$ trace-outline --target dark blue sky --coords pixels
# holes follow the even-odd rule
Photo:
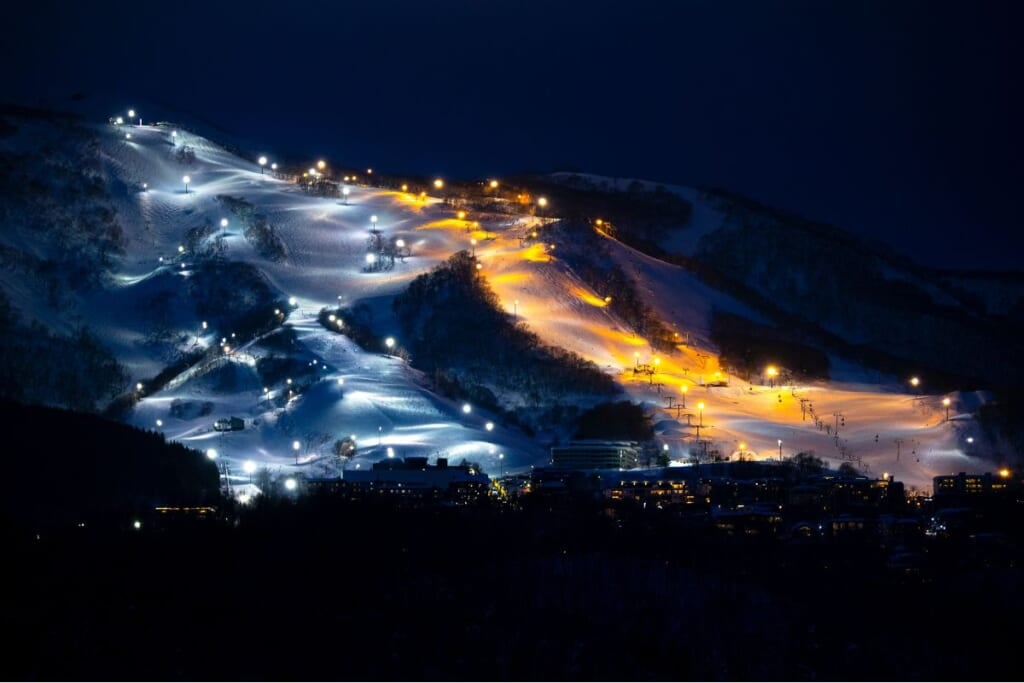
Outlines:
[[[386,170],[473,177],[527,170],[570,170],[728,188],[889,243],[922,264],[1022,270],[1017,181],[1021,178],[1021,13],[1012,3],[759,1],[483,2],[195,2],[106,2],[102,8],[87,3],[40,0],[20,5],[0,29],[1,99],[60,107],[73,92],[84,92],[102,110],[152,101],[204,117],[270,151],[293,151]]]

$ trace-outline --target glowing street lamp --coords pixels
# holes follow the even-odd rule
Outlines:
[[[774,387],[774,382],[779,370],[771,365],[766,368],[766,373],[769,379],[769,383],[771,387]]]
[[[191,179],[189,175],[185,175],[182,179],[185,187],[185,192],[187,195],[188,191],[188,185],[191,181]]]
[[[296,464],[298,464],[299,458],[299,453],[301,446],[300,442],[297,440],[293,440],[292,447],[295,453],[295,458]]]
[[[378,221],[378,217],[375,215],[371,215],[370,219],[372,227],[370,232],[376,232],[376,226]]]
[[[494,427],[494,423],[490,421],[488,421],[485,425],[485,429],[489,432],[493,431]]]
[[[229,223],[228,219],[223,217],[220,221],[220,226],[222,230],[222,231],[226,229]]]
[[[914,376],[910,378],[910,383],[912,387],[917,388],[920,383],[920,379],[916,376]]]
[[[252,460],[246,460],[243,465],[243,471],[250,476],[250,483],[252,483],[252,476],[256,471],[257,467],[256,463]]]
[[[460,220],[464,220],[466,217],[466,212],[463,210],[459,210],[457,213],[457,218]]]
[[[385,346],[386,346],[388,350],[392,350],[394,348],[395,344],[396,343],[394,338],[392,337],[387,337],[385,341]]]
[[[472,409],[470,404],[469,403],[465,403],[462,407],[462,411],[465,415],[470,413]]]
[[[706,404],[702,401],[698,402],[699,420],[699,427],[703,427],[703,412]]]
[[[473,238],[471,240],[472,253],[472,257],[475,258],[475,247],[477,243],[477,239]]]
[[[497,188],[499,184],[497,180],[491,180],[489,184],[490,189],[495,189]]]
[[[278,165],[276,162],[271,164],[271,169],[275,171],[277,170],[278,166]]]
[[[548,204],[548,201],[546,197],[540,196],[537,201],[537,205],[541,208],[545,208]]]
[[[258,160],[261,170],[261,175],[263,175],[264,171],[264,167],[265,167],[268,161],[267,157],[265,156],[260,156]]]
[[[206,455],[210,460],[214,460],[218,458],[218,453],[216,449],[211,448],[206,451]]]
[[[285,488],[289,491],[295,491],[297,487],[297,482],[294,478],[290,477],[285,480]]]
[[[778,438],[779,457],[779,461],[783,460],[782,459],[782,440]]]
[[[639,352],[634,352],[635,363],[634,367],[635,371],[639,366],[639,359],[640,355]]]
[[[945,408],[945,421],[949,422],[949,411],[951,403],[951,400],[948,396],[942,399],[942,403]]]
[[[517,320],[518,314],[518,308],[519,302],[517,298],[513,303],[514,309],[514,321]]]
[[[323,160],[319,160],[317,163],[317,169],[321,171],[323,171],[326,167],[326,162]]]
[[[503,478],[503,467],[504,453],[499,453],[498,455],[500,471],[500,478]]]
[[[688,389],[687,385],[682,385],[680,389],[681,391],[681,402],[682,408],[686,408],[686,397]]]
[[[438,178],[433,181],[433,184],[434,188],[439,190],[443,188],[444,186],[444,182],[442,179]]]
[[[350,192],[350,188],[346,186],[342,190],[343,199],[343,203],[347,205],[348,195],[349,197]]]

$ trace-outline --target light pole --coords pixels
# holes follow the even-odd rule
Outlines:
[[[298,440],[294,440],[292,446],[295,453],[295,464],[298,465],[299,463],[299,453],[301,446],[300,442]]]
[[[682,408],[686,408],[686,397],[688,389],[686,385],[681,385],[681,402]]]
[[[185,175],[182,180],[183,180],[185,190],[185,194],[188,194],[188,184],[190,183],[191,179],[189,175]]]
[[[782,440],[778,438],[779,458],[780,463],[782,459]]]
[[[350,193],[350,188],[346,186],[342,189],[343,201],[344,204],[347,205],[348,197]]]
[[[768,366],[766,370],[766,374],[768,375],[769,379],[769,383],[772,388],[774,388],[774,384],[775,378],[778,373],[777,369],[773,366]]]
[[[226,229],[229,223],[228,219],[223,217],[220,221],[220,226],[222,230],[222,232]]]
[[[514,322],[517,321],[518,317],[518,305],[519,303],[517,299],[513,301],[514,307]]]
[[[499,478],[503,478],[503,466],[504,454],[500,452],[498,456],[500,469],[500,474]]]
[[[379,218],[375,215],[371,215],[370,219],[371,223],[371,232],[377,232],[376,227],[378,219]]]
[[[475,260],[475,249],[477,242],[478,241],[474,238],[471,239],[472,256]]]
[[[264,167],[266,166],[267,162],[268,161],[266,156],[260,156],[258,160],[258,162],[260,166],[261,171],[261,175],[265,174],[264,173]]]
[[[951,401],[949,397],[945,397],[942,402],[945,409],[945,421],[949,422],[949,412]]]

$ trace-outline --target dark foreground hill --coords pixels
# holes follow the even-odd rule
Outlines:
[[[137,429],[88,414],[3,401],[0,405],[0,430],[6,443],[5,477],[8,482],[2,504],[4,527],[21,531],[47,529],[116,516],[127,519],[130,514],[149,510],[158,505],[194,505],[215,503],[219,496],[219,476],[216,466],[202,454],[176,443],[167,443],[162,434]]]

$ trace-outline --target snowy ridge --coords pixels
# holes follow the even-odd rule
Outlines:
[[[323,329],[314,318],[321,307],[367,303],[382,334],[397,334],[389,301],[414,278],[476,241],[475,251],[488,281],[508,311],[548,343],[579,353],[616,378],[632,400],[646,404],[654,414],[659,443],[681,464],[696,447],[697,425],[710,448],[730,457],[778,458],[781,438],[783,457],[811,449],[834,466],[851,459],[875,476],[887,472],[913,487],[929,489],[933,475],[985,470],[985,463],[968,456],[965,436],[976,431],[955,397],[949,422],[939,397],[907,393],[903,387],[858,381],[855,369],[843,368],[848,381],[782,388],[748,384],[725,376],[707,336],[713,307],[759,318],[739,302],[712,289],[681,268],[646,256],[606,236],[612,258],[633,278],[663,319],[687,334],[677,353],[659,358],[655,376],[634,373],[637,363],[655,363],[650,347],[606,310],[605,302],[544,246],[519,240],[541,219],[478,214],[463,220],[438,200],[353,184],[347,201],[306,196],[294,183],[262,174],[258,165],[236,157],[200,137],[166,126],[96,126],[107,180],[127,239],[126,252],[117,263],[115,285],[81,296],[74,314],[91,326],[131,370],[133,384],[167,366],[167,345],[149,344],[139,313],[165,288],[187,288],[194,263],[178,250],[189,227],[230,219],[220,235],[227,260],[253,264],[282,296],[297,301],[286,317],[317,381],[282,406],[288,384],[262,387],[252,363],[268,351],[257,344],[218,362],[212,373],[189,371],[139,402],[128,421],[199,449],[215,449],[235,485],[246,484],[245,463],[313,474],[336,474],[339,467],[328,453],[334,439],[355,435],[358,456],[345,466],[364,468],[387,455],[440,455],[477,461],[492,475],[547,464],[547,447],[516,430],[485,427],[494,418],[432,394],[420,374],[398,358],[363,352],[347,338]],[[278,263],[261,258],[243,236],[240,223],[217,198],[220,194],[243,199],[264,215],[286,245],[287,257]],[[380,230],[409,244],[412,255],[390,271],[364,273],[366,244],[373,215]],[[690,188],[669,188],[695,203],[694,224],[666,249],[689,253],[703,234],[721,223],[716,209]],[[206,348],[220,344],[191,309],[169,309],[164,324],[178,335],[180,348]],[[3,278],[4,289],[19,308],[35,311],[45,306],[17,293],[17,278]],[[230,433],[213,431],[213,419],[231,415],[246,418],[246,430]],[[195,161],[184,166],[174,155],[183,144],[195,151]],[[174,403],[194,406],[212,402],[211,411],[171,410]],[[837,420],[832,413],[844,415],[838,438],[823,429]],[[668,395],[679,401],[686,386],[686,409],[667,408]],[[231,367],[231,389],[217,385],[219,374]],[[727,386],[707,388],[712,381],[727,381]],[[807,411],[810,404],[821,426]],[[903,447],[896,459],[896,439]]]

